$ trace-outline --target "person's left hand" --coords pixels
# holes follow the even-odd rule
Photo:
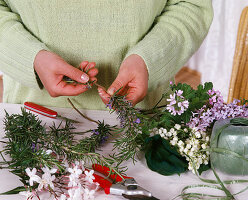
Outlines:
[[[143,59],[139,56],[135,54],[132,54],[124,60],[120,67],[119,72],[117,77],[110,87],[108,88],[107,93],[103,88],[99,87],[98,86],[98,91],[101,98],[104,103],[106,104],[109,102],[110,98],[115,92],[121,88],[122,88],[119,93],[119,94],[123,95],[127,95],[126,98],[131,101],[133,106],[139,102],[143,100],[147,93],[148,87],[148,71],[145,63]]]

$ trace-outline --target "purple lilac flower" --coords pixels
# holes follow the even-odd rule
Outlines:
[[[204,106],[193,114],[191,118],[189,123],[187,125],[191,128],[196,128],[199,130],[206,131],[206,128],[210,126],[215,120],[238,117],[248,117],[248,108],[244,105],[239,105],[237,104],[241,101],[237,100],[234,100],[231,104],[225,104],[222,96],[221,96],[219,91],[211,90],[209,90],[208,92],[209,96],[210,94],[209,103],[212,107],[208,108]]]
[[[189,106],[189,102],[182,96],[183,92],[182,90],[179,90],[175,91],[175,93],[170,95],[170,99],[167,99],[168,102],[171,102],[167,105],[166,109],[174,116],[178,114],[179,115],[183,114],[187,109]]]

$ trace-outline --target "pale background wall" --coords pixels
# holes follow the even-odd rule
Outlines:
[[[198,51],[190,60],[188,64],[189,67],[198,71],[202,73],[202,83],[207,82],[213,82],[215,89],[220,90],[225,100],[227,99],[228,94],[228,90],[232,68],[232,65],[235,48],[239,19],[242,11],[244,7],[248,6],[248,0],[213,0],[213,5],[215,14],[212,26],[208,35],[201,47]]]

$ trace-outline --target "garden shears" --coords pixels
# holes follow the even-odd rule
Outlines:
[[[151,193],[140,186],[138,184],[135,180],[134,178],[126,176],[120,176],[114,173],[110,173],[110,169],[108,167],[97,164],[93,164],[92,166],[95,172],[98,172],[106,176],[113,181],[113,183],[105,178],[95,173],[94,174],[94,178],[95,176],[94,182],[97,182],[104,190],[106,194],[109,194],[122,196],[127,199],[134,200],[160,200],[151,195]]]

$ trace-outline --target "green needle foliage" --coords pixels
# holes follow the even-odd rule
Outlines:
[[[119,132],[122,132],[114,142],[114,148],[119,151],[109,156],[117,161],[117,166],[121,165],[121,163],[130,159],[134,161],[138,152],[142,150],[145,143],[145,139],[150,135],[142,132],[142,122],[146,123],[145,116],[140,113],[138,109],[134,108],[128,100],[126,100],[125,96],[118,95],[117,91],[111,98],[107,105],[111,110],[111,112],[116,112],[120,121],[120,128]]]
[[[60,175],[64,173],[65,165],[64,161],[71,163],[83,160],[90,168],[92,164],[99,164],[107,166],[112,170],[118,173],[119,168],[112,167],[112,164],[116,162],[112,159],[107,159],[96,152],[107,139],[115,127],[104,123],[105,122],[98,122],[98,126],[95,130],[90,130],[81,133],[73,132],[74,128],[71,122],[67,121],[62,126],[62,122],[57,126],[54,124],[47,130],[38,117],[22,108],[21,110],[21,114],[15,114],[9,115],[7,112],[4,120],[5,132],[5,136],[3,141],[1,141],[4,145],[4,149],[0,152],[4,161],[0,163],[0,168],[8,168],[14,174],[20,177],[20,179],[24,185],[28,185],[29,177],[26,175],[25,168],[35,168],[40,169],[45,166],[50,168],[57,167]],[[82,135],[88,132],[93,132],[92,136],[83,137],[80,139],[75,139],[75,136]],[[51,154],[47,153],[46,150],[52,150]],[[19,190],[12,190],[14,191],[20,191]]]

